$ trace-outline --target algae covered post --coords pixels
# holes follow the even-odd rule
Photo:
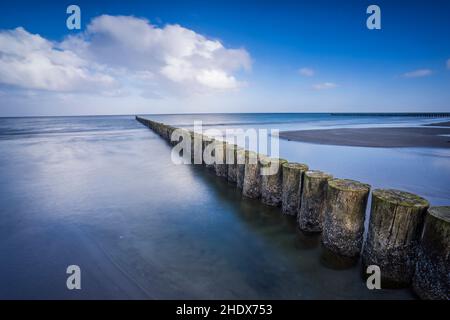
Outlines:
[[[265,204],[272,206],[280,206],[282,201],[282,165],[288,161],[276,158],[262,157],[260,162],[261,182],[261,201]]]
[[[376,265],[380,267],[381,271],[381,284],[383,288],[394,287],[404,287],[410,284],[414,273],[418,243],[421,235],[424,220],[427,209],[429,205],[428,201],[414,194],[392,189],[375,189],[372,194],[372,200],[370,220],[368,233],[362,256],[363,266]]]
[[[303,179],[304,173],[308,170],[308,166],[304,164],[294,163],[290,162],[282,163],[282,213],[289,215],[296,216],[298,209],[300,205],[301,194],[303,187]]]
[[[368,197],[370,189],[370,186],[357,181],[346,179],[332,179],[328,181],[326,207],[323,224],[322,244],[332,252],[350,258],[354,258],[359,256],[363,240],[365,214]]]
[[[223,141],[219,140],[215,140],[215,169],[216,175],[220,177],[227,178],[227,173],[226,154],[226,147],[227,143]]]
[[[245,169],[243,189],[242,193],[244,197],[253,198],[259,198],[261,195],[261,184],[260,167],[260,163],[258,159],[259,158],[257,153],[250,151],[246,154],[245,165]]]
[[[413,289],[418,296],[423,299],[433,299],[450,300],[450,206],[443,206],[441,207],[430,207],[426,216],[423,232],[419,247],[415,273],[413,280]]]
[[[204,140],[203,154],[204,162],[205,167],[209,169],[210,170],[215,172],[215,148],[216,142],[214,138],[210,137],[209,137]]]
[[[212,154],[212,150],[211,152],[212,147],[210,146],[209,146],[212,142],[213,139],[210,137],[203,134],[202,141],[202,162],[205,167],[210,167],[213,160]]]
[[[311,170],[304,173],[303,188],[299,205],[297,219],[299,228],[303,231],[312,232],[320,232],[322,229],[322,221],[325,208],[327,181],[333,177],[329,174],[315,170]]]
[[[238,189],[243,189],[245,174],[245,165],[246,159],[248,155],[248,151],[242,148],[238,147],[236,151],[237,162],[236,167],[236,185]]]
[[[228,168],[227,171],[227,178],[229,182],[236,183],[237,181],[237,145],[227,143],[226,146],[226,163]]]

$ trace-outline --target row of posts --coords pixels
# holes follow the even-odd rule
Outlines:
[[[220,150],[226,160],[221,163],[208,164],[201,162],[218,176],[226,179],[241,189],[244,197],[262,200],[264,204],[281,208],[282,213],[296,217],[299,229],[309,233],[322,232],[321,241],[327,251],[346,258],[358,259],[361,254],[363,268],[373,265],[379,266],[381,273],[381,284],[383,288],[406,287],[412,285],[415,293],[422,299],[450,299],[450,206],[440,207],[429,207],[428,201],[416,195],[407,192],[391,189],[376,189],[372,191],[371,209],[367,237],[364,244],[365,213],[371,185],[348,179],[338,179],[327,173],[310,169],[306,164],[294,163],[281,159],[272,159],[229,143],[186,130],[190,134],[193,147],[201,147],[201,155],[209,144],[214,143],[214,151]],[[175,144],[179,141],[171,141],[172,132],[177,128],[136,116],[136,119],[157,133],[171,144]],[[273,175],[262,175],[261,171],[275,162],[280,168]],[[194,141],[201,141],[200,146],[194,146]]]

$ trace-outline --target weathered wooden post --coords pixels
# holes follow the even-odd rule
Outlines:
[[[234,144],[227,143],[226,146],[226,154],[227,174],[227,178],[229,182],[236,183],[237,181],[237,146]]]
[[[261,186],[260,165],[257,153],[250,151],[246,155],[245,172],[244,177],[243,192],[243,196],[250,198],[259,198],[261,194]]]
[[[245,174],[245,164],[248,151],[242,148],[238,147],[236,151],[237,158],[236,173],[236,184],[237,188],[242,189],[243,189]]]
[[[157,124],[156,122],[156,131],[159,136],[162,136],[162,124],[158,122]]]
[[[164,140],[168,140],[168,126],[163,124],[162,127],[162,137]]]
[[[172,126],[168,126],[167,129],[167,139],[168,143],[172,145],[174,144],[172,140],[171,141],[172,133],[177,129]]]
[[[299,205],[297,219],[299,228],[303,231],[312,232],[320,232],[322,229],[322,224],[325,207],[327,180],[332,179],[332,175],[316,170],[313,170],[304,172],[303,188]]]
[[[174,128],[174,129],[171,134],[170,137],[169,143],[174,146],[178,144],[179,142],[180,144],[181,138],[182,137],[178,137],[178,139],[175,138],[175,135],[172,134],[177,130],[178,133],[180,129],[178,128]],[[174,140],[171,139],[173,138]]]
[[[419,247],[417,260],[413,282],[413,289],[418,296],[423,299],[446,300],[450,300],[450,206],[443,206],[441,207],[430,207],[426,216],[423,232]]]
[[[194,135],[195,135],[193,131],[189,130],[188,133],[189,131],[190,141],[190,150],[191,160],[191,164],[194,164]]]
[[[301,192],[303,184],[303,177],[304,173],[308,170],[308,166],[304,164],[295,163],[291,163],[283,163],[282,168],[282,211],[284,214],[296,216],[298,209],[300,206]]]
[[[381,285],[384,288],[395,287],[404,287],[410,285],[414,272],[418,245],[422,230],[424,218],[429,205],[428,201],[416,195],[406,192],[390,189],[375,189],[372,194],[372,201],[368,233],[362,257],[364,271],[369,265],[377,265],[381,271]]]
[[[328,183],[326,199],[326,206],[324,215],[322,241],[323,245],[332,252],[336,254],[351,258],[355,258],[359,256],[363,241],[365,215],[368,197],[370,190],[370,185],[347,179],[330,179]]]
[[[196,132],[192,132],[191,137],[191,154],[192,164],[193,164],[197,165],[202,164],[203,152],[203,143],[202,138],[203,140],[203,134],[200,134]]]
[[[208,165],[206,159],[209,155],[208,154],[207,146],[211,143],[211,137],[204,135],[203,134],[202,143],[202,149],[203,155],[202,153],[203,165],[206,167]]]
[[[171,125],[166,125],[165,131],[165,135],[164,137],[167,142],[170,142],[171,134],[173,130],[173,127],[169,126]]]
[[[286,160],[277,158],[261,157],[260,162],[261,188],[261,199],[262,203],[272,206],[281,206],[282,198],[282,180],[283,176],[282,171],[282,165],[287,162]]]
[[[210,170],[215,172],[215,146],[216,142],[214,138],[210,137],[207,137],[204,141],[205,144],[203,154],[203,158],[205,165],[205,167],[209,169]]]
[[[191,135],[190,131],[189,131],[185,129],[179,129],[178,132],[179,139],[179,143],[180,143],[182,148],[181,153],[183,157],[183,163],[187,164],[188,163],[192,163],[192,154],[190,148],[192,141]]]
[[[180,141],[180,139],[176,140],[178,139],[174,139],[172,142],[172,137],[175,137],[175,135],[172,136],[171,134],[171,141],[173,146],[174,144],[174,146],[178,144]],[[175,128],[175,129],[172,133],[172,135],[175,131],[179,132],[180,129],[179,128]]]
[[[227,166],[225,162],[226,162],[226,142],[221,140],[215,140],[215,160],[216,158],[215,167],[215,171],[217,176],[227,178]]]
[[[176,129],[172,126],[168,125],[167,128],[167,132],[166,141],[170,143],[171,141],[171,136],[173,132]]]

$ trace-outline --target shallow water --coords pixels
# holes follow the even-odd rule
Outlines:
[[[343,270],[330,269],[323,261],[318,238],[304,238],[296,229],[293,219],[282,217],[278,209],[268,208],[257,201],[243,200],[234,186],[216,177],[205,169],[185,165],[177,166],[170,162],[170,147],[159,137],[129,116],[108,117],[0,119],[0,200],[2,205],[0,223],[0,298],[286,298],[291,299],[332,298],[370,299],[375,298],[413,298],[408,290],[369,291],[361,279],[359,266]],[[449,203],[450,195],[445,186],[450,169],[446,155],[430,156],[429,151],[389,151],[395,160],[390,173],[381,174],[377,166],[388,167],[392,160],[383,159],[383,155],[354,149],[339,152],[340,148],[323,146],[307,145],[297,148],[298,143],[281,144],[281,155],[291,160],[301,159],[313,166],[347,177],[374,181],[380,185],[391,183],[395,186],[405,186],[430,193],[434,202]],[[82,290],[66,290],[66,266],[78,264],[82,271]],[[410,166],[424,169],[415,172],[415,178],[398,179],[408,175]],[[280,125],[285,126],[300,126],[301,122]],[[189,123],[189,119],[178,116],[180,120]],[[424,180],[433,181],[425,188]],[[250,116],[247,123],[256,122]],[[237,122],[234,115],[229,121]]]
[[[432,148],[375,148],[336,146],[305,143],[280,139],[280,156],[290,161],[305,163],[311,168],[328,172],[339,178],[346,178],[359,180],[369,184],[374,188],[393,188],[415,193],[429,200],[432,205],[448,205],[450,201],[450,149]],[[370,116],[365,117],[355,116],[332,116],[324,114],[245,114],[239,123],[240,115],[230,115],[171,115],[151,116],[152,119],[175,125],[191,123],[195,120],[202,120],[205,129],[217,128],[223,131],[227,128],[237,128],[276,129],[280,131],[310,129],[353,128],[376,127],[400,127],[419,126],[430,123],[446,121],[446,118],[434,119],[429,118]]]

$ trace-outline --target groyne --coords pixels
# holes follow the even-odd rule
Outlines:
[[[283,159],[274,159],[204,135],[180,128],[176,128],[159,122],[136,116],[136,120],[151,129],[173,146],[189,136],[193,148],[202,155],[206,153],[217,155],[218,163],[209,163],[190,154],[193,164],[206,166],[219,177],[235,185],[242,193],[243,197],[258,199],[266,205],[280,207],[280,213],[296,217],[299,229],[309,232],[321,232],[322,244],[326,250],[342,257],[357,260],[362,255],[363,275],[367,267],[375,265],[380,268],[381,287],[386,288],[411,286],[416,294],[422,299],[450,299],[450,207],[430,207],[428,201],[416,195],[398,190],[386,189],[378,189],[371,191],[370,185],[358,181],[335,178],[330,174],[315,170],[310,170],[306,164],[291,163]],[[366,207],[370,196],[372,197],[367,238],[363,245],[363,239]],[[271,162],[276,162],[279,170],[270,174],[262,173]],[[182,130],[176,136],[173,142],[172,135],[176,129]]]

